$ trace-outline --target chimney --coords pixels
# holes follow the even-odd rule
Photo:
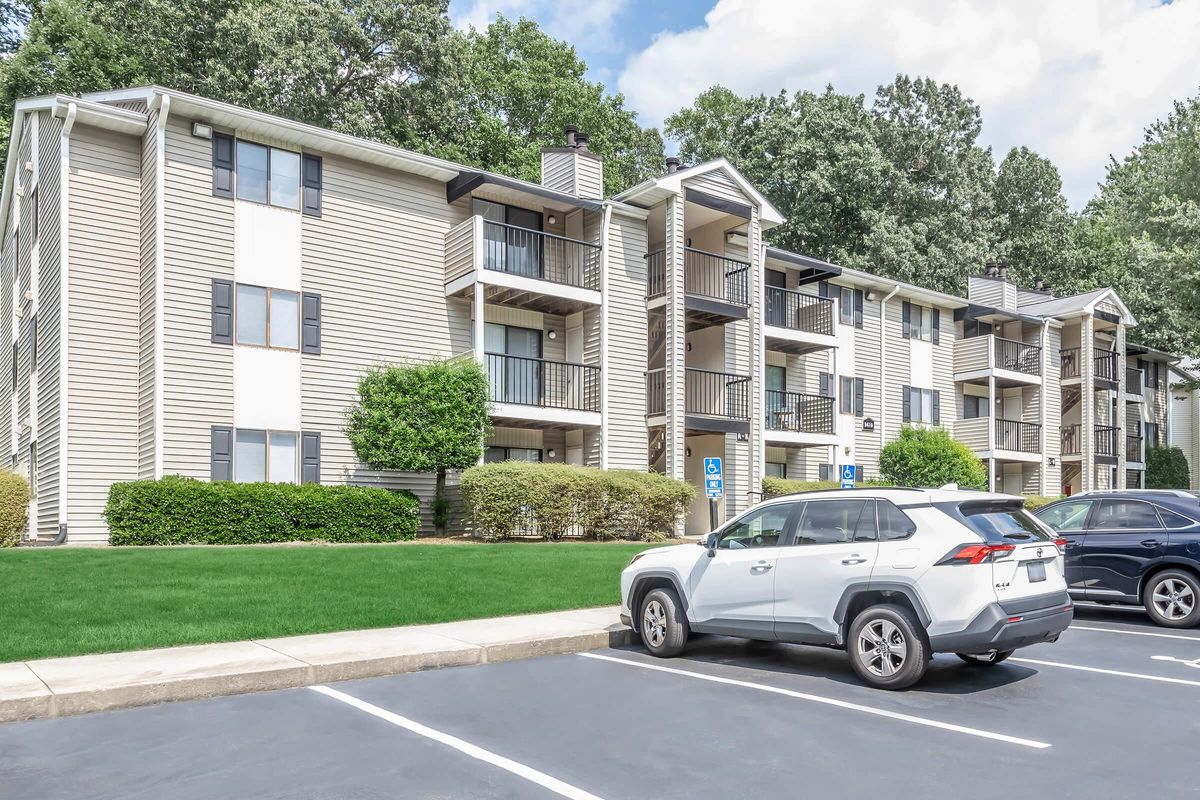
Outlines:
[[[666,166],[666,173],[669,174],[675,173],[680,167],[680,159],[677,157],[668,157],[665,162]]]
[[[1043,280],[1041,276],[1034,276],[1034,284],[1033,288],[1037,291],[1044,291],[1044,284]]]
[[[998,262],[997,267],[997,271],[998,277],[1004,280],[1007,280],[1008,265],[1006,261],[1002,259]]]
[[[1014,312],[1017,305],[1017,287],[1007,280],[1007,264],[1002,259],[998,262],[989,260],[985,264],[982,274],[968,276],[968,299],[977,303]]]
[[[994,261],[989,261],[985,264],[983,276],[989,278],[996,277],[996,265]]]
[[[561,147],[543,148],[542,153],[542,185],[550,189],[574,195],[581,198],[598,199],[603,198],[603,182],[602,159],[588,149],[589,135],[580,131],[576,125],[564,125],[565,145]]]

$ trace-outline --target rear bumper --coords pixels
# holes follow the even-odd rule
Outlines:
[[[977,653],[1012,650],[1040,643],[1056,640],[1061,633],[1068,628],[1073,619],[1073,605],[1068,595],[1064,592],[1059,594],[1045,595],[1020,601],[992,604],[979,613],[965,629],[959,632],[929,637],[933,652],[952,652]]]
[[[622,612],[619,616],[621,623],[626,626],[632,628],[632,620],[630,615],[626,613]]]

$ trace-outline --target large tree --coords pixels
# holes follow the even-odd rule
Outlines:
[[[1007,261],[1012,277],[1021,284],[1029,287],[1037,276],[1056,282],[1067,280],[1077,265],[1073,248],[1072,230],[1075,220],[1062,193],[1062,182],[1058,170],[1049,160],[1023,146],[1012,148],[1000,164],[993,190],[993,204],[996,216],[996,256]]]

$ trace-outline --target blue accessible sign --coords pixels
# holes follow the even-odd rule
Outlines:
[[[723,478],[721,457],[708,457],[703,459],[704,479],[706,496],[710,499],[720,499],[723,495]]]
[[[841,466],[841,489],[851,489],[855,488],[856,474],[856,469],[855,465],[850,464],[846,464]]]

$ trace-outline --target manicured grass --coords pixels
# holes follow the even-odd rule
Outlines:
[[[0,550],[0,662],[6,661],[454,620],[597,606],[619,602],[618,575],[633,554],[647,547],[637,543],[541,543],[529,544],[223,547]]]

